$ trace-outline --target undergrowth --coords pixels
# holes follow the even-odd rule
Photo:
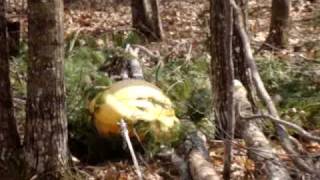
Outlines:
[[[319,113],[320,105],[320,84],[314,81],[320,77],[315,75],[314,67],[320,65],[313,64],[312,62],[300,63],[295,63],[283,61],[279,59],[268,59],[264,58],[257,61],[261,75],[268,90],[272,96],[277,98],[275,100],[281,113],[283,118],[287,120],[295,123],[307,129],[315,129],[320,127],[320,111]]]
[[[97,145],[101,146],[101,142],[108,142],[110,147],[110,142],[98,137],[92,124],[87,120],[91,118],[87,111],[86,92],[90,87],[99,85],[101,86],[111,84],[106,76],[97,72],[98,67],[107,59],[113,51],[109,48],[102,48],[95,45],[92,40],[85,40],[90,43],[79,43],[75,41],[83,41],[87,37],[83,38],[79,37],[78,40],[72,39],[73,46],[67,57],[65,69],[67,92],[68,117],[70,133],[70,138],[74,140],[73,142],[79,146],[87,147],[85,153],[97,156],[98,153],[94,151],[99,149]],[[205,57],[199,57],[187,62],[185,59],[172,59],[165,63],[158,63],[158,66],[144,68],[146,80],[152,82],[162,89],[171,99],[174,102],[177,115],[180,119],[186,119],[197,123],[206,134],[213,136],[212,129],[213,125],[208,117],[211,111],[211,91],[209,85],[209,80],[207,74],[209,60]],[[124,48],[127,43],[134,43],[139,42],[138,38],[131,34],[118,34],[112,37],[114,48]],[[146,147],[151,154],[159,150],[159,145],[150,143]]]
[[[110,85],[111,81],[102,73],[97,70],[98,68],[108,57],[113,48],[124,48],[127,43],[137,43],[142,42],[136,34],[116,34],[112,36],[112,45],[108,44],[97,44],[96,38],[74,34],[66,40],[65,75],[66,92],[67,114],[69,129],[70,150],[77,155],[82,156],[83,160],[90,162],[98,162],[104,159],[105,156],[110,157],[106,152],[111,150],[116,153],[120,148],[114,148],[122,143],[121,137],[111,141],[99,137],[91,121],[92,116],[88,113],[87,106],[87,99],[91,91],[93,86],[105,86]],[[144,71],[146,80],[155,84],[163,90],[170,98],[174,102],[176,113],[179,119],[188,120],[195,123],[198,128],[204,131],[206,135],[211,136],[213,135],[214,124],[212,122],[212,103],[210,83],[208,76],[209,59],[205,56],[200,56],[187,61],[183,58],[178,58],[170,59],[165,63],[159,61],[157,65],[150,67],[145,67]],[[278,106],[284,118],[288,120],[293,121],[307,129],[314,129],[320,127],[320,92],[320,84],[315,82],[314,70],[315,68],[307,63],[297,65],[276,59],[259,58],[257,62],[263,79],[267,88],[271,95],[281,97]],[[26,95],[26,72],[27,46],[23,43],[18,56],[12,58],[11,63],[11,80],[15,97],[25,99]],[[24,108],[18,108],[17,113],[22,114],[19,119],[24,119],[23,114]],[[18,106],[25,106],[18,103]]]

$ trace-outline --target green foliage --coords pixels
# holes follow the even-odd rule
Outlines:
[[[120,34],[113,35],[114,44],[118,47],[111,49],[107,49],[97,46],[96,39],[75,34],[67,40],[65,64],[65,75],[67,102],[67,116],[69,124],[69,128],[70,144],[74,151],[86,155],[85,159],[96,161],[101,160],[108,150],[113,149],[114,152],[118,152],[121,138],[115,141],[106,140],[99,137],[91,121],[92,118],[87,109],[87,99],[91,99],[100,91],[110,84],[111,82],[104,74],[97,71],[98,67],[107,60],[115,55],[126,56],[121,53],[127,43],[140,43],[139,37],[134,34]],[[184,123],[181,128],[183,132],[189,132],[196,127],[203,131],[206,135],[212,135],[214,127],[212,120],[211,90],[208,75],[209,62],[204,56],[187,61],[184,59],[170,59],[165,63],[161,62],[154,67],[145,67],[145,75],[147,80],[154,83],[168,95],[175,105],[176,112],[179,119],[190,120],[189,122],[195,122],[196,126]],[[278,60],[259,59],[258,62],[259,69],[267,88],[272,95],[279,94],[282,98],[279,108],[284,116],[305,127],[311,129],[320,127],[320,104],[319,83],[315,83],[316,80],[312,69],[320,69],[320,67],[314,67],[314,64],[303,63],[298,65]],[[27,55],[27,48],[26,43],[22,43],[20,54],[11,60],[11,79],[15,97],[26,97],[26,77],[27,67],[26,63]],[[149,145],[152,152],[157,152],[160,145],[155,139],[155,143]],[[146,130],[146,137],[152,140],[153,136]],[[175,137],[182,137],[180,134]]]
[[[278,60],[260,59],[259,58],[257,62],[259,69],[260,75],[261,75],[266,86],[269,92],[269,93],[273,94],[279,92],[279,90],[281,90],[283,85],[287,83],[290,79],[290,72],[289,74],[290,69],[288,69],[288,66],[285,62]]]
[[[75,33],[67,39],[66,47],[67,55],[66,53],[65,71],[67,94],[67,105],[72,111],[67,113],[71,116],[67,118],[71,121],[79,118],[73,116],[77,116],[79,109],[82,113],[81,107],[85,107],[84,97],[92,98],[97,93],[102,89],[97,87],[109,86],[112,82],[102,73],[98,71],[98,67],[107,60],[115,56],[120,57],[127,55],[122,53],[125,52],[119,47],[124,47],[127,43],[131,43],[130,44],[139,42],[139,38],[136,34],[132,32],[126,33],[122,32],[118,32],[113,35],[113,43],[120,48],[106,49],[97,46],[96,39],[92,37],[83,35],[80,36],[79,33]]]
[[[206,128],[210,130],[205,134],[209,135],[213,134],[212,129],[207,127],[212,127],[212,122],[208,120],[212,110],[212,103],[210,83],[208,75],[208,71],[209,63],[207,57],[200,57],[187,62],[183,59],[177,59],[171,60],[165,64],[159,63],[156,67],[145,69],[146,79],[151,82],[153,82],[165,92],[170,98],[173,102],[175,106],[177,116],[181,119],[188,119],[205,128],[201,128],[201,130],[206,131]],[[211,125],[205,127],[200,125],[205,121]]]
[[[69,122],[78,121],[83,115],[85,113],[86,105],[85,97],[87,96],[86,91],[87,93],[88,89],[94,86],[105,86],[110,84],[110,80],[101,73],[97,71],[97,67],[105,61],[105,56],[102,51],[95,50],[88,47],[79,47],[74,50],[66,59],[65,64],[65,74],[67,101],[67,106],[68,108],[67,113]]]
[[[155,83],[159,87],[173,100],[176,106],[178,116],[182,117],[187,114],[188,108],[196,108],[200,113],[205,113],[203,109],[197,109],[200,106],[206,105],[209,100],[207,95],[210,94],[209,85],[209,80],[207,75],[208,61],[204,58],[200,58],[192,62],[187,62],[183,59],[178,59],[172,60],[165,64],[159,64],[156,68],[146,69],[145,75],[148,80]],[[191,103],[191,99],[193,101],[198,101],[197,107],[193,106],[196,102]]]
[[[176,124],[171,130],[170,128],[170,133],[166,134],[163,134],[160,138],[158,132],[156,136],[154,130],[155,132],[156,128],[161,126],[160,124],[156,124],[159,122],[152,122],[152,124],[149,122],[145,122],[141,121],[136,124],[135,124],[134,128],[137,132],[139,134],[143,135],[145,144],[145,150],[147,150],[147,154],[151,157],[155,154],[159,152],[164,148],[169,148],[173,147],[182,139],[181,136],[182,135],[181,130],[180,124]]]
[[[282,100],[279,105],[279,107],[284,117],[285,117],[290,121],[294,122],[308,129],[320,128],[319,108],[320,110],[320,93],[319,95],[320,88],[319,84],[315,82],[314,70],[317,65],[312,63],[302,63],[296,64],[292,63],[287,63],[283,61],[277,60],[260,59],[258,62],[259,69],[266,86],[271,94],[272,96],[276,94],[281,96]]]
[[[12,86],[14,89],[14,96],[23,97],[27,96],[26,95],[26,90],[27,70],[27,60],[26,62],[27,56],[27,50],[28,50],[26,42],[21,42],[19,52],[17,56],[10,57],[10,65],[11,79]]]
[[[69,128],[69,142],[72,153],[73,153],[85,161],[96,163],[122,152],[122,141],[121,137],[113,137],[106,139],[99,136],[93,124],[91,115],[88,111],[88,102],[107,86],[111,84],[111,80],[106,77],[103,73],[97,70],[100,66],[111,58],[126,56],[122,47],[124,47],[126,43],[132,43],[132,41],[136,41],[134,35],[130,34],[127,36],[114,36],[117,40],[117,42],[112,42],[119,46],[123,46],[110,49],[101,48],[97,46],[94,38],[85,36],[79,36],[79,34],[75,34],[70,37],[66,47],[67,51],[65,61],[65,77],[67,97],[67,116]]]
[[[65,74],[67,110],[67,115],[69,130],[69,140],[73,153],[81,155],[82,160],[87,160],[98,159],[96,156],[100,157],[97,150],[99,143],[96,139],[100,139],[91,121],[91,116],[87,109],[89,97],[94,97],[96,93],[98,93],[100,89],[93,88],[96,86],[104,87],[111,83],[109,79],[102,73],[97,71],[98,67],[105,61],[106,56],[105,52],[94,47],[86,46],[80,46],[78,45],[73,48],[65,59]],[[74,148],[78,146],[81,147]]]

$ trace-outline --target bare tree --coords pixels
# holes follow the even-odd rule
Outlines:
[[[29,0],[28,3],[29,12],[28,17],[28,35],[29,39],[28,43],[29,49],[28,70],[27,93],[26,120],[25,149],[25,157],[28,170],[28,175],[34,175],[35,173],[43,179],[59,179],[65,171],[68,159],[67,142],[67,123],[65,113],[65,98],[64,75],[64,65],[63,10],[63,0],[49,0],[45,1]]]
[[[269,34],[264,45],[264,48],[276,50],[287,48],[289,44],[288,40],[289,30],[290,10],[290,1],[292,0],[272,0],[271,17],[270,27]]]
[[[10,82],[9,73],[8,41],[7,25],[6,16],[6,5],[5,0],[0,0],[0,89],[1,93],[0,98],[0,155],[1,153],[0,162],[0,166],[6,165],[4,166],[9,167],[15,160],[13,159],[18,158],[17,154],[20,148],[19,136],[18,136],[16,124],[14,116]],[[1,168],[0,173],[1,175]]]
[[[151,41],[158,41],[163,39],[163,31],[159,13],[159,1],[157,0],[133,0],[131,1],[132,13],[132,21],[133,27],[146,36],[147,39]]]

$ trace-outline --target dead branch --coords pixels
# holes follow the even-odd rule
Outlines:
[[[258,94],[265,104],[270,114],[278,119],[279,117],[277,110],[272,100],[265,87],[257,69],[251,50],[250,46],[249,39],[243,27],[243,21],[241,17],[241,13],[240,9],[234,1],[235,0],[231,0],[231,4],[234,9],[234,13],[236,18],[235,22],[236,26],[235,27],[239,34],[244,48],[245,50],[244,54],[246,63],[248,63],[256,89]],[[285,127],[279,123],[275,123],[277,133],[279,137],[281,144],[283,148],[290,156],[297,167],[303,171],[313,174],[320,174],[313,167],[300,157],[298,153],[295,151],[290,139],[287,131]]]
[[[320,137],[315,136],[305,130],[298,125],[295,124],[281,119],[275,117],[269,114],[265,114],[261,113],[262,114],[251,115],[253,116],[246,116],[248,117],[241,116],[241,118],[248,120],[258,119],[265,118],[271,119],[273,122],[281,124],[293,129],[297,131],[299,134],[300,135],[305,138],[320,143]]]

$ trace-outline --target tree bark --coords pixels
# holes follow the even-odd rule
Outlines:
[[[17,131],[16,122],[14,117],[13,106],[11,91],[11,87],[9,75],[9,71],[8,38],[6,16],[6,4],[5,0],[0,0],[0,93],[0,138],[0,165],[4,165],[8,167],[11,163],[13,158],[17,158],[17,153],[20,147],[20,142],[19,137]]]
[[[159,41],[163,39],[163,31],[159,13],[159,1],[157,0],[133,0],[131,1],[132,13],[132,23],[133,27],[146,36],[147,39],[151,41]]]
[[[28,16],[28,35],[29,39],[28,43],[29,49],[28,70],[27,93],[26,118],[25,151],[25,158],[28,169],[28,175],[32,175],[36,174],[42,178],[47,179],[57,179],[61,178],[62,174],[66,169],[68,157],[67,154],[67,123],[65,113],[65,98],[64,75],[64,65],[63,10],[63,0],[49,0],[45,1],[33,0],[28,0],[29,13]]]
[[[223,175],[224,179],[230,179],[231,173],[232,151],[232,141],[234,137],[235,116],[233,96],[233,88],[234,70],[234,66],[232,56],[232,45],[233,23],[233,14],[231,5],[229,0],[223,1],[212,0],[210,14],[211,12],[211,19],[210,28],[212,33],[211,46],[211,58],[212,56],[211,65],[211,72],[215,72],[212,75],[212,83],[214,99],[215,111],[217,119],[218,129],[219,134],[218,135],[225,139],[224,168]]]
[[[267,38],[265,43],[264,48],[269,49],[276,50],[283,49],[287,48],[289,44],[288,39],[289,31],[289,27],[290,7],[290,0],[272,0],[271,16],[271,20],[269,34]]]
[[[227,102],[229,102],[230,88],[232,87],[233,73],[233,65],[231,61],[232,55],[230,51],[232,46],[230,41],[232,33],[230,33],[227,28],[229,22],[225,22],[226,18],[225,15],[227,6],[225,5],[224,1],[211,0],[211,8],[210,13],[211,17],[210,28],[211,30],[210,51],[212,58],[210,68],[210,72],[213,95],[214,95],[215,112],[218,119],[217,124],[217,137],[222,139],[228,136],[225,131],[227,129],[228,115],[224,112],[228,112],[228,106]]]

